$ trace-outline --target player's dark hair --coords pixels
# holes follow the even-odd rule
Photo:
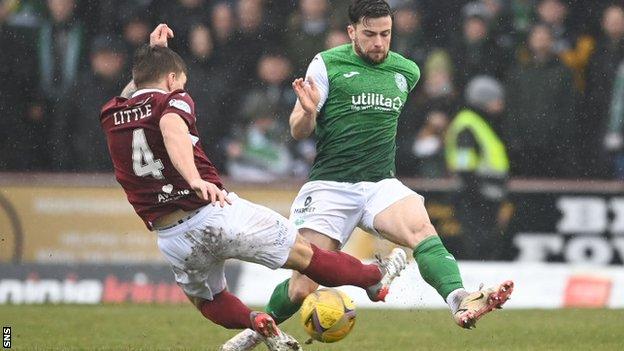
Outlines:
[[[355,24],[370,18],[379,18],[388,16],[393,17],[393,12],[388,3],[384,0],[353,0],[349,7],[348,13],[351,24]]]
[[[145,45],[136,50],[134,57],[132,72],[134,82],[137,87],[141,87],[146,84],[158,82],[164,76],[172,72],[179,74],[183,73],[187,74],[187,68],[182,58],[174,51],[166,47],[152,47]]]

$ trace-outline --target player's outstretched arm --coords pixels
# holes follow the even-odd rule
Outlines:
[[[188,127],[181,117],[177,114],[173,113],[167,113],[160,119],[160,129],[163,136],[164,143],[170,159],[175,168],[182,176],[201,199],[206,200],[210,200],[213,205],[218,201],[222,208],[226,203],[231,204],[225,193],[214,184],[206,181],[202,179],[196,166],[194,161],[193,146],[189,133]]]
[[[168,39],[173,38],[174,36],[173,30],[163,23],[158,25],[150,35],[150,46],[153,47],[159,46],[164,47],[168,47]],[[137,88],[132,79],[125,87],[120,95],[122,97],[126,98],[130,98],[134,92],[136,92]]]
[[[174,34],[173,30],[166,25],[168,24],[160,23],[154,30],[150,35],[150,46],[153,47],[159,46],[164,47],[168,47],[168,39],[173,38]]]
[[[292,84],[294,90],[298,98],[298,100],[290,116],[289,122],[291,129],[291,133],[294,139],[299,140],[307,137],[312,134],[316,126],[316,118],[318,114],[317,108],[320,98],[320,94],[314,80],[309,76],[305,82],[302,77],[295,80]]]

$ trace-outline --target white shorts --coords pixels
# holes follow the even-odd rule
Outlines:
[[[417,194],[396,179],[392,178],[376,182],[364,182],[352,183],[329,181],[310,181],[303,185],[292,205],[290,213],[290,220],[298,229],[307,228],[314,230],[336,240],[343,246],[349,239],[356,226],[372,234],[379,235],[373,225],[375,216],[394,203],[408,196]]]
[[[238,197],[235,193],[229,193],[228,197],[233,203],[224,207],[208,205],[204,207],[194,216],[186,221],[171,228],[158,231],[158,247],[172,266],[176,281],[188,295],[212,300],[214,295],[226,289],[226,281],[224,273],[224,261],[231,258],[260,264],[272,269],[277,269],[284,265],[294,244],[298,231],[286,218],[271,210]]]

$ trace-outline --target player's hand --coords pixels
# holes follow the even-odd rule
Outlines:
[[[150,35],[150,47],[158,47],[156,46],[164,47],[168,47],[168,39],[173,38],[174,36],[173,30],[168,27],[167,24],[162,23],[158,25]]]
[[[317,87],[315,82],[311,77],[307,77],[307,81],[302,78],[299,78],[293,81],[292,85],[302,107],[308,116],[316,116],[317,112],[317,107],[320,100],[320,94]]]
[[[226,203],[232,205],[231,200],[227,197],[227,193],[223,190],[218,188],[215,184],[208,182],[202,179],[197,179],[189,183],[192,189],[196,192],[197,196],[204,200],[209,200],[214,207],[218,201],[220,206],[224,207]]]

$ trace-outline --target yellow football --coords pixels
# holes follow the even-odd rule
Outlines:
[[[318,290],[306,297],[300,310],[301,317],[301,321],[307,333],[315,340],[326,343],[332,343],[343,339],[349,334],[355,323],[356,312],[353,300],[345,293],[336,289],[328,288],[324,288]]]

